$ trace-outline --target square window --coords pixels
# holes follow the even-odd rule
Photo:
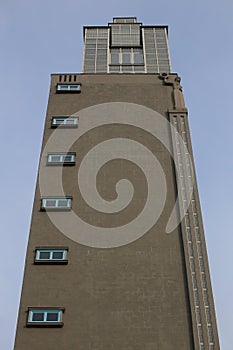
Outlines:
[[[45,316],[43,312],[35,312],[37,311],[33,312],[32,317],[32,321],[34,322],[38,322],[42,321],[43,323],[44,319],[44,315]]]
[[[39,259],[50,259],[50,252],[44,251],[45,252],[41,251],[39,253]]]
[[[64,252],[62,251],[58,252],[54,252],[53,251],[52,256],[53,261],[55,258],[55,260],[58,259],[60,260],[63,259]]]
[[[59,313],[57,312],[47,312],[47,316],[46,321],[49,322],[58,322],[59,320]]]
[[[63,161],[66,162],[73,162],[73,155],[66,155],[63,157]]]
[[[60,162],[60,156],[58,155],[51,155],[50,160],[49,158],[50,162]]]
[[[143,64],[144,62],[143,58],[143,54],[134,54],[134,63],[137,64]]]
[[[123,53],[122,56],[122,64],[130,64],[131,62],[131,54],[129,53]]]
[[[56,207],[56,200],[48,200],[50,199],[46,200],[46,207]]]

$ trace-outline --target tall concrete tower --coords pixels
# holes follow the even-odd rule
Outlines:
[[[134,18],[115,18],[107,26],[95,27],[84,27],[84,42],[83,74],[70,73],[52,75],[40,163],[33,210],[15,345],[15,350],[192,350],[218,350],[219,346],[214,307],[200,205],[194,167],[188,121],[188,113],[185,105],[179,76],[171,70],[168,42],[168,26],[145,26]]]

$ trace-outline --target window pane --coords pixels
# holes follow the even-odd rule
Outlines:
[[[44,313],[42,312],[33,312],[32,319],[32,321],[37,322],[45,321],[44,320]]]
[[[55,259],[63,259],[63,252],[53,252],[52,254],[52,258]]]
[[[122,71],[127,72],[132,72],[133,68],[133,66],[122,66]]]
[[[60,162],[60,156],[51,156],[51,161],[54,162]]]
[[[115,54],[111,54],[111,63],[114,64],[118,64],[119,62],[119,54],[113,53]]]
[[[121,51],[123,53],[131,53],[131,49],[129,48],[130,49],[126,48],[122,48]]]
[[[124,54],[126,53],[122,54],[122,63],[125,64],[130,64],[131,62],[131,57],[130,53],[128,54]]]
[[[39,259],[50,259],[50,252],[39,252]]]
[[[67,90],[68,89],[68,85],[60,85],[58,86],[60,90]]]
[[[58,207],[67,207],[68,205],[68,200],[65,199],[63,200],[64,199],[58,201]]]
[[[47,312],[47,316],[46,321],[51,322],[57,322],[59,319],[59,313],[57,312]]]
[[[66,162],[72,162],[73,158],[72,160],[73,156],[71,155],[67,155],[63,157],[63,161]]]
[[[71,85],[69,86],[70,90],[80,90],[80,85]]]
[[[134,66],[134,71],[137,72],[144,72],[144,66]]]
[[[45,202],[45,206],[48,207],[55,207],[56,205],[56,200],[46,200]]]
[[[71,125],[76,124],[77,119],[72,118],[74,119],[69,118],[65,120],[66,124],[73,124]]]
[[[58,90],[63,90],[67,91],[72,90],[80,91],[80,85],[78,84],[58,84],[57,89]]]
[[[120,70],[120,66],[111,66],[109,67],[110,71],[111,72],[119,72]]]
[[[137,64],[142,64],[144,62],[143,59],[143,55],[141,54],[135,54],[134,57],[134,63]]]
[[[55,119],[53,120],[54,124],[62,124],[64,121],[65,120],[61,118],[59,119]]]

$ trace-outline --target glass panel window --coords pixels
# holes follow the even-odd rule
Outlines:
[[[61,162],[61,157],[58,155],[49,155],[48,162],[52,163],[57,162]]]
[[[49,322],[58,322],[59,320],[59,313],[55,312],[47,312],[47,316],[46,321]]]
[[[63,156],[63,161],[66,162],[73,162],[74,160],[74,155],[72,154],[67,155]]]
[[[77,118],[68,118],[64,120],[64,124],[68,125],[72,125],[77,124]]]
[[[111,63],[114,64],[119,64],[119,53],[112,53],[111,56]]]
[[[134,63],[137,64],[143,64],[144,62],[143,58],[143,54],[139,53],[135,53],[134,56]]]
[[[47,323],[51,322],[55,323],[57,322],[61,322],[62,316],[62,310],[51,309],[42,310],[33,309],[29,310],[28,318],[28,322],[31,323]]]
[[[67,209],[71,209],[71,198],[43,198],[41,202],[41,210],[46,210]]]
[[[131,62],[131,54],[129,53],[123,53],[122,56],[122,63],[125,64],[130,64]]]
[[[132,47],[139,46],[141,45],[140,32],[140,24],[111,24],[111,43],[112,47],[120,46],[121,47]]]
[[[127,66],[127,65],[123,66],[122,67],[122,72],[132,72],[133,70],[133,66],[131,65]]]
[[[120,71],[120,66],[119,65],[117,66],[110,66],[109,69],[110,72],[114,72],[119,73]]]
[[[42,312],[34,312],[32,315],[32,321],[34,322],[38,322],[42,321],[43,323],[45,314]]]
[[[78,117],[53,117],[51,126],[54,128],[58,127],[65,127],[63,128],[70,127],[77,127],[78,125]]]
[[[38,251],[38,259],[41,260],[46,260],[50,259],[50,252],[48,251]]]
[[[75,163],[75,153],[64,153],[56,154],[50,153],[52,154],[48,154],[47,161],[48,165],[52,165],[55,164],[55,165],[59,164],[63,165],[64,164],[70,164],[74,165]]]
[[[111,64],[114,65],[118,64],[121,65],[143,65],[144,61],[143,50],[139,48],[138,49],[134,48],[119,48],[117,52],[117,49],[111,49]],[[132,67],[129,71],[133,71]],[[110,66],[110,71],[114,71],[112,70]],[[122,70],[124,70],[123,67]]]
[[[66,200],[68,199],[61,199],[57,201],[57,206],[60,207],[65,207],[69,206],[69,201]]]
[[[58,260],[56,259],[60,260],[63,259],[64,253],[64,251],[54,251],[52,254],[52,259]]]
[[[48,207],[56,207],[56,200],[50,200],[48,199],[44,201],[44,204]]]
[[[80,92],[81,90],[81,85],[79,84],[58,84],[57,87],[57,91],[60,92],[67,92],[71,91]]]
[[[46,260],[46,261],[50,260],[51,262],[55,260],[57,260],[61,261],[66,260],[67,254],[67,249],[46,249],[40,248],[42,249],[36,249],[35,261],[37,262],[42,261],[42,262]]]

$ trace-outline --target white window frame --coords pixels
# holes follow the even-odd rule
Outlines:
[[[41,323],[41,324],[45,323],[49,324],[50,323],[60,323],[62,320],[62,313],[63,311],[55,308],[53,309],[30,309],[28,315],[28,322],[31,323]],[[44,316],[43,320],[39,321],[37,320],[33,320],[33,315],[37,313],[42,313]],[[53,321],[47,320],[47,318],[49,313],[53,313],[58,315],[58,319],[56,320],[51,320]]]
[[[52,249],[42,248],[38,248],[37,250],[36,248],[36,253],[35,260],[36,262],[45,261],[52,261],[50,262],[57,261],[61,261],[61,262],[66,260],[67,254],[67,249],[56,249],[50,248]],[[53,253],[62,253],[62,257],[61,259],[53,258]],[[44,252],[45,253],[49,253],[49,258],[47,258],[45,259],[40,257],[40,254]]]
[[[41,203],[41,209],[46,211],[47,210],[70,210],[71,208],[71,197],[45,197],[47,198],[42,198]],[[54,205],[49,205],[48,207],[47,202],[49,201],[53,201],[54,203]],[[58,204],[62,201],[66,201],[66,205],[60,205]]]
[[[78,127],[78,122],[79,118],[77,117],[54,117],[52,118],[52,122],[51,126],[54,128],[59,127],[63,128],[61,127],[67,128]]]
[[[61,83],[57,84],[57,92],[81,92],[81,85],[79,84],[62,84],[64,83],[60,84]]]
[[[59,164],[63,165],[64,164],[75,164],[75,153],[67,152],[69,153],[49,153],[47,157],[47,163],[48,165]],[[54,157],[58,158],[58,160],[53,160]],[[68,157],[70,157],[70,160],[67,160]]]

